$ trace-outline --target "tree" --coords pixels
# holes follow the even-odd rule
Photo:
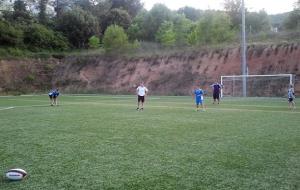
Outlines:
[[[58,20],[58,29],[64,33],[66,35],[70,42],[74,47],[81,48],[86,47],[89,38],[94,35],[99,35],[99,24],[97,19],[90,13],[81,9],[81,8],[77,7],[64,13],[61,16]]]
[[[199,45],[205,45],[229,42],[233,40],[235,33],[231,28],[231,22],[229,16],[224,13],[214,12],[208,12],[202,18],[199,22],[196,27],[195,26],[189,36],[189,40],[190,44],[194,45],[198,44]]]
[[[48,0],[40,0],[39,5],[39,11],[40,9],[39,14],[39,22],[42,24],[46,24],[48,23],[48,19],[46,11],[48,2]]]
[[[185,17],[186,16],[180,15],[176,15],[173,20],[174,26],[174,31],[176,35],[176,44],[180,46],[184,45],[188,45],[188,35],[190,34],[193,23],[193,22]]]
[[[94,35],[95,36],[90,37],[89,39],[89,43],[88,43],[90,48],[98,48],[100,45],[100,41],[99,37],[98,37]]]
[[[132,23],[128,29],[127,31],[130,42],[131,41],[136,40],[134,39],[140,40],[144,39],[144,35],[145,33],[143,28],[143,24],[145,19],[145,15],[147,14],[147,11],[145,10],[141,11],[140,11],[137,16],[133,19]]]
[[[66,50],[68,47],[68,40],[59,33],[47,28],[43,25],[39,24],[32,24],[28,26],[23,26],[24,28],[24,42],[29,48],[30,49],[34,51],[38,51],[41,49],[45,49],[54,50],[52,49],[61,50]]]
[[[81,8],[86,11],[91,12],[92,12],[93,6],[93,4],[91,0],[73,0],[75,6],[77,6]]]
[[[186,7],[181,8],[177,11],[180,15],[181,14],[185,15],[185,17],[193,21],[195,21],[199,20],[200,16],[201,18],[202,11],[194,8],[192,7],[184,6]]]
[[[288,17],[284,22],[285,29],[286,28],[290,30],[300,30],[300,0],[298,0],[295,5],[295,7],[293,11],[289,13],[289,15]]]
[[[238,29],[240,28],[241,20],[241,16],[242,4],[241,0],[225,0],[224,4],[224,8],[227,13],[230,17],[232,25],[233,28]]]
[[[108,28],[106,27],[114,24],[122,27],[127,30],[131,23],[131,19],[129,14],[128,14],[126,10],[114,8],[113,10],[112,8],[108,14],[105,19],[106,21],[106,23],[102,25],[104,28]]]
[[[127,11],[131,17],[132,18],[134,18],[143,7],[143,2],[142,4],[140,0],[108,0],[111,2],[112,8],[112,9],[116,8],[119,9],[123,9]]]
[[[13,26],[8,22],[0,20],[0,45],[3,46],[18,46],[23,44],[23,31],[20,29]]]
[[[30,21],[31,17],[29,12],[26,8],[27,5],[26,5],[25,1],[21,0],[16,0],[14,3],[13,10],[14,8],[13,14],[12,16],[14,21],[21,22],[26,22]]]
[[[53,6],[56,13],[56,17],[59,18],[60,18],[60,17],[65,11],[70,10],[70,9],[72,6],[74,2],[70,0],[52,0],[52,6]]]
[[[163,46],[168,47],[174,46],[176,41],[176,35],[174,31],[174,26],[172,22],[170,21],[166,21],[162,23],[157,33],[156,34],[156,40],[162,44]]]
[[[104,34],[103,40],[103,44],[106,51],[111,52],[114,50],[117,51],[124,50],[127,46],[128,48],[128,37],[123,28],[117,25],[110,25],[106,30]]]
[[[155,4],[151,10],[146,14],[143,25],[144,34],[144,38],[148,40],[153,41],[155,40],[155,35],[159,28],[161,24],[165,21],[170,21],[172,17],[172,13],[165,5],[161,4]]]
[[[265,32],[270,31],[271,27],[271,25],[269,17],[267,13],[263,10],[262,10],[257,13],[258,12],[248,12],[246,16],[246,30],[250,33],[254,33]]]

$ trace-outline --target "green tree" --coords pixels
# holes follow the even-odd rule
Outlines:
[[[271,27],[271,23],[268,14],[263,10],[262,10],[257,13],[258,12],[248,12],[246,16],[246,28],[249,33],[254,33],[265,32],[270,31]]]
[[[145,33],[143,27],[144,20],[147,13],[147,11],[145,10],[141,11],[140,11],[137,16],[133,19],[132,23],[128,29],[127,31],[128,35],[130,41],[132,41],[136,39],[138,40],[142,40],[144,39],[144,35]]]
[[[74,47],[81,48],[86,47],[89,38],[94,35],[99,35],[99,24],[97,19],[90,13],[81,9],[81,8],[77,7],[73,9],[62,14],[62,15],[58,20],[58,29],[64,33],[66,35],[70,42]]]
[[[181,14],[185,15],[186,18],[192,20],[192,21],[196,21],[200,19],[201,15],[203,12],[200,10],[194,8],[192,7],[186,6],[182,8],[181,8],[177,11],[180,15]]]
[[[224,13],[214,12],[208,12],[202,18],[199,22],[195,28],[194,26],[194,28],[189,36],[189,40],[190,44],[206,45],[213,44],[228,42],[232,41],[234,37],[235,33],[233,29],[231,29],[231,23],[230,19],[228,15]]]
[[[131,23],[131,18],[129,14],[128,14],[126,10],[114,8],[113,10],[112,8],[106,17],[105,20],[106,20],[106,24],[104,25],[105,29],[106,27],[114,24],[122,27],[127,30]]]
[[[0,46],[19,46],[23,44],[23,31],[19,28],[15,27],[8,22],[0,20]]]
[[[159,28],[161,24],[165,21],[170,21],[172,17],[172,13],[165,5],[161,4],[155,4],[150,11],[146,14],[143,25],[144,37],[147,40],[154,41],[155,39],[155,35]]]
[[[55,50],[66,50],[68,47],[68,40],[59,33],[47,28],[43,25],[39,24],[33,24],[28,26],[24,26],[24,42],[29,48],[30,49],[34,51],[38,51],[42,49]]]
[[[48,2],[48,0],[40,0],[39,3],[39,22],[42,24],[46,24],[48,23],[48,19],[46,11]]]
[[[284,25],[286,29],[291,30],[300,30],[300,0],[298,0],[295,5],[295,7],[293,11],[289,13],[288,18],[284,21]]]
[[[174,26],[172,22],[170,21],[166,21],[162,23],[157,33],[156,34],[156,41],[160,42],[163,46],[168,47],[174,46],[176,41],[176,35],[174,31]]]
[[[117,25],[110,25],[106,30],[104,34],[103,40],[103,44],[106,51],[110,52],[114,51],[118,51],[126,49],[128,46],[128,37],[123,28]]]
[[[123,9],[127,11],[131,17],[132,18],[134,18],[143,7],[143,2],[142,4],[140,0],[109,0],[112,6],[112,9],[116,8],[119,9]]]
[[[186,16],[180,15],[176,15],[173,20],[174,26],[174,31],[176,35],[176,44],[181,46],[184,45],[188,45],[188,36],[190,33],[192,28],[193,22],[185,17]]]
[[[227,13],[230,17],[232,25],[232,27],[238,30],[240,28],[241,20],[241,15],[242,5],[241,0],[224,0],[224,8]]]
[[[92,48],[96,48],[100,47],[100,41],[99,37],[98,37],[94,35],[95,36],[90,37],[89,40],[89,47]]]
[[[27,5],[25,1],[21,0],[16,0],[14,3],[13,9],[14,9],[12,16],[12,21],[17,22],[30,22],[31,18],[30,13],[27,9],[26,7]]]

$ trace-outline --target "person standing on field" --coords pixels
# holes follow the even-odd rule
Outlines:
[[[199,87],[197,88],[193,91],[193,95],[195,102],[196,107],[196,111],[199,111],[199,104],[201,105],[202,111],[205,111],[204,100],[204,94],[206,92]]]
[[[217,101],[219,105],[220,101],[220,94],[222,86],[222,85],[217,82],[215,82],[215,83],[210,86],[213,88],[213,104],[217,103],[215,102]]]
[[[138,97],[138,106],[136,110],[143,110],[144,108],[145,96],[147,95],[148,89],[145,87],[143,82],[142,81],[136,90],[136,93]]]
[[[294,100],[295,98],[295,94],[294,89],[292,84],[290,84],[288,91],[288,97],[289,107],[291,110],[296,108]]]
[[[57,105],[56,106],[58,105],[57,101],[59,94],[60,94],[58,89],[53,89],[55,90],[51,90],[48,94],[50,99],[50,102],[51,106]]]

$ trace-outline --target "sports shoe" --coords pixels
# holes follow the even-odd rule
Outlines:
[[[136,108],[137,112],[139,109],[140,108]]]

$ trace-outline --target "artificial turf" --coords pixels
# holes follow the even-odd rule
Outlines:
[[[18,96],[0,97],[0,172],[4,175],[9,168],[23,168],[29,173],[28,177],[22,181],[16,182],[7,181],[4,177],[0,178],[0,190],[12,189],[25,190],[48,189],[58,190],[63,189],[73,190],[82,189],[180,189],[300,189],[300,110],[288,111],[286,99],[272,98],[224,98],[220,105],[212,105],[210,100],[206,99],[207,108],[205,112],[196,112],[193,106],[193,101],[191,97],[164,97],[152,96],[148,97],[144,111],[136,111],[136,100],[134,96],[106,96],[60,96],[60,106],[51,107],[46,96]]]

